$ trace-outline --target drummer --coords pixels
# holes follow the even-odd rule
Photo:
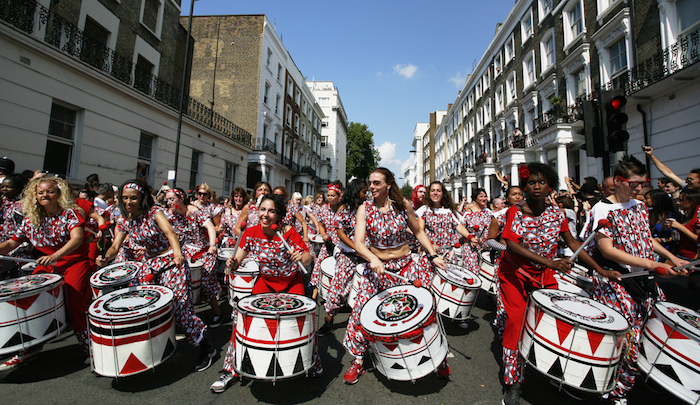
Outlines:
[[[342,195],[340,206],[334,218],[334,225],[337,235],[339,248],[334,256],[336,260],[335,273],[326,297],[324,305],[328,317],[325,324],[318,330],[317,335],[323,336],[333,331],[333,320],[335,315],[347,301],[352,285],[352,278],[356,267],[361,261],[354,248],[354,231],[356,227],[356,211],[366,198],[367,184],[364,180],[354,179],[349,184],[347,189]]]
[[[308,248],[296,230],[288,224],[281,224],[281,219],[285,217],[287,202],[282,195],[263,195],[259,208],[259,224],[253,227],[249,227],[243,234],[236,256],[228,259],[226,263],[226,267],[235,271],[248,254],[252,253],[256,255],[260,271],[260,275],[252,289],[252,294],[275,293],[287,293],[304,295],[304,284],[298,265],[299,260],[305,266],[310,263],[311,257]],[[235,361],[235,336],[236,330],[234,326],[225,359],[222,373],[219,379],[212,384],[210,388],[213,392],[219,393],[223,392],[239,378],[233,368]],[[316,344],[314,350],[314,364],[310,372],[311,377],[318,377],[322,375],[323,371]],[[277,233],[281,234],[294,251],[288,251]]]
[[[451,196],[440,181],[433,181],[428,188],[428,192],[423,198],[423,205],[415,212],[421,227],[425,231],[433,246],[434,250],[444,257],[449,255],[457,242],[460,234],[468,241],[473,244],[478,245],[478,239],[470,234],[464,226],[460,224],[457,218],[456,206],[452,200]],[[462,320],[457,322],[461,328],[468,329],[468,321]]]
[[[195,371],[203,371],[210,367],[216,350],[204,336],[206,326],[195,313],[192,301],[190,270],[187,262],[182,254],[178,239],[162,210],[156,206],[146,183],[139,179],[124,182],[119,189],[118,202],[121,213],[116,226],[114,242],[103,258],[98,256],[97,265],[103,266],[113,259],[127,235],[136,245],[145,247],[147,252],[143,259],[145,265],[139,273],[137,283],[142,284],[151,284],[150,275],[156,276],[153,282],[172,289],[176,298],[174,304],[176,322],[185,333],[190,344],[199,345],[200,351]]]
[[[213,224],[217,227],[219,226],[224,208],[222,206],[218,205],[211,201],[213,195],[213,191],[207,183],[203,183],[197,187],[197,200],[193,202],[193,205],[199,209],[208,213]]]
[[[27,182],[20,174],[8,174],[0,184],[0,192],[2,200],[0,207],[0,242],[4,242],[10,239],[23,221],[24,215],[22,212],[22,192]],[[17,270],[20,266],[19,262],[6,261],[4,260],[0,263],[3,267],[0,279],[8,277],[12,278],[17,277],[18,271]],[[19,258],[31,258],[32,247],[28,242],[24,242],[6,255]]]
[[[462,250],[463,256],[463,266],[469,270],[477,274],[479,273],[480,262],[479,258],[483,243],[486,241],[493,214],[488,207],[488,197],[484,188],[476,188],[472,194],[472,202],[467,205],[461,222],[470,234],[476,237],[476,241],[464,246]]]
[[[388,288],[401,284],[401,280],[384,273],[398,273],[412,280],[419,280],[427,286],[431,276],[429,261],[442,268],[446,266],[444,260],[438,256],[432,244],[416,219],[411,203],[403,197],[391,171],[385,168],[377,168],[369,175],[369,187],[373,200],[364,202],[357,210],[357,226],[355,230],[355,249],[359,255],[369,262],[365,269],[365,279],[361,284],[347,328],[343,343],[355,359],[343,377],[346,384],[355,384],[364,372],[363,358],[369,344],[362,333],[359,321],[362,307],[375,294]],[[409,234],[408,229],[412,230],[416,238],[430,256],[417,263],[413,261],[408,243]],[[441,378],[449,378],[450,370],[445,359],[438,368],[437,374]]]
[[[567,260],[554,260],[557,252],[558,240],[559,236],[574,250],[578,249],[579,244],[568,231],[567,221],[563,213],[557,206],[547,202],[546,198],[553,189],[558,189],[558,174],[549,166],[538,162],[520,166],[520,185],[524,186],[525,200],[508,209],[503,234],[507,247],[502,258],[498,276],[500,285],[499,298],[503,303],[506,315],[502,341],[505,390],[503,405],[519,404],[520,386],[523,381],[523,359],[517,351],[520,330],[525,312],[529,292],[542,288],[558,288],[558,283],[554,277],[555,271],[569,273],[572,263]],[[582,252],[581,257],[587,265],[605,275],[610,274],[604,270],[588,255]]]
[[[269,183],[265,182],[257,182],[254,188],[254,196],[242,210],[233,232],[237,235],[241,235],[242,228],[247,227],[252,227],[258,225],[259,221],[258,216],[258,206],[263,196],[267,194],[271,193],[272,189]],[[243,224],[247,224],[244,227]]]
[[[339,241],[336,229],[336,224],[334,218],[341,206],[341,200],[344,190],[343,185],[338,181],[330,183],[327,187],[327,204],[323,205],[318,211],[317,217],[320,221],[321,228],[320,231],[324,240],[324,244],[321,248],[313,268],[309,284],[312,290],[312,298],[316,299],[318,292],[318,283],[320,278],[321,268],[321,262],[332,254],[335,247],[339,245]]]
[[[189,199],[183,190],[179,188],[170,188],[166,194],[166,201],[168,208],[166,216],[184,249],[184,253],[190,263],[200,260],[203,264],[203,270],[201,276],[201,284],[202,300],[209,303],[214,314],[212,322],[209,326],[213,328],[219,327],[222,322],[221,311],[216,297],[223,290],[217,279],[217,266],[218,258],[216,242],[216,231],[208,212],[197,208],[189,203]]]
[[[0,254],[6,254],[27,241],[44,255],[38,258],[34,273],[52,273],[62,275],[64,279],[67,310],[70,317],[74,332],[86,357],[85,363],[89,365],[89,341],[87,329],[86,312],[92,298],[89,286],[90,268],[88,260],[88,246],[84,242],[84,221],[81,210],[75,203],[70,192],[71,188],[63,179],[56,177],[42,177],[30,181],[26,188],[22,206],[25,217],[11,239],[0,244]],[[3,364],[4,370],[17,365],[30,356],[26,351],[15,356]],[[37,354],[41,346],[30,349],[33,355]]]
[[[249,196],[243,187],[235,187],[231,193],[230,198],[230,207],[225,208],[218,230],[223,233],[223,237],[221,247],[226,248],[233,248],[238,237],[238,234],[234,232],[234,230],[249,198]]]
[[[637,272],[647,269],[661,268],[663,272],[662,277],[673,277],[677,274],[670,265],[655,261],[654,252],[666,258],[676,266],[688,263],[670,253],[657,241],[652,237],[649,226],[648,209],[636,197],[642,188],[650,184],[645,166],[632,155],[621,160],[614,173],[615,193],[599,202],[592,208],[589,221],[580,236],[585,239],[593,230],[595,225],[602,219],[607,219],[612,227],[601,229],[597,232],[595,246],[591,249],[593,256],[604,266],[614,270],[610,279],[615,280],[620,273]],[[616,387],[610,392],[604,395],[604,398],[626,404],[626,395],[634,385],[638,370],[636,365],[639,349],[639,340],[644,321],[651,315],[655,300],[665,301],[665,296],[655,283],[651,291],[644,291],[644,295],[633,294],[623,284],[595,275],[593,279],[594,293],[596,299],[622,313],[630,323],[633,336],[628,335],[627,343],[627,355],[622,358]]]

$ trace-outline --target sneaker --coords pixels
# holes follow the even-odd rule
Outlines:
[[[205,337],[200,343],[200,353],[198,363],[195,368],[195,371],[200,372],[207,370],[213,363],[213,359],[216,353],[216,350]]]
[[[15,355],[11,357],[0,365],[0,372],[10,370],[19,366],[27,363],[31,360],[35,358],[40,352],[43,346],[43,344],[28,349]]]
[[[358,381],[360,376],[364,374],[365,370],[362,363],[356,360],[352,362],[350,367],[344,376],[344,382],[347,384],[354,384]]]
[[[326,321],[324,325],[322,327],[318,329],[317,334],[319,336],[324,336],[330,333],[334,330],[334,326],[333,321]]]
[[[222,325],[222,315],[220,314],[214,316],[210,325],[208,325],[212,328],[216,328]]]
[[[465,329],[469,329],[469,324],[467,320],[461,320],[457,322],[457,324],[460,328]]]
[[[440,365],[438,367],[436,372],[438,377],[438,378],[445,379],[449,379],[450,375],[451,375],[451,371],[447,362],[447,359],[444,359]]]
[[[517,383],[506,387],[505,395],[502,401],[502,405],[520,405],[520,394],[521,392],[519,383]]]
[[[215,393],[221,393],[223,392],[232,385],[239,379],[238,375],[234,373],[224,371],[220,376],[218,380],[217,380],[210,386],[210,390]]]

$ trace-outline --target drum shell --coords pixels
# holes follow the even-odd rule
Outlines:
[[[259,275],[259,267],[254,260],[250,259],[251,260],[244,260],[240,267],[229,275],[228,285],[229,289],[229,301],[232,307],[234,306],[235,302],[251,295],[255,283]]]
[[[688,403],[697,403],[700,398],[698,391],[700,391],[700,340],[697,321],[700,320],[700,316],[697,312],[676,304],[664,302],[657,302],[650,317],[647,321],[640,337],[640,345],[637,365],[641,371],[658,384]],[[686,313],[695,324],[677,322],[665,314],[672,312],[679,313]],[[689,329],[694,327],[697,330],[693,334]]]
[[[202,275],[204,264],[202,261],[197,260],[189,263],[191,279],[192,303],[195,304],[199,302],[201,297],[201,289]]]
[[[34,270],[37,266],[36,262],[28,262],[30,263],[26,263],[20,267],[19,272],[20,276],[24,276],[33,274]]]
[[[540,372],[561,383],[581,391],[602,394],[610,391],[615,388],[618,367],[623,353],[625,337],[630,326],[621,314],[616,313],[628,327],[618,330],[607,330],[603,328],[595,328],[582,324],[544,307],[531,296],[527,307],[519,344],[519,352],[527,362]],[[584,301],[595,307],[602,307],[610,311],[614,311],[597,302],[571,293],[553,290],[538,290],[534,293],[545,291],[554,292],[561,295]]]
[[[332,256],[330,256],[324,259],[323,259],[320,266],[321,272],[318,285],[319,289],[319,294],[322,299],[326,298],[329,290],[330,290],[332,280],[335,275],[336,269],[336,259]]]
[[[93,298],[93,300],[103,295],[120,289],[127,288],[131,283],[138,273],[138,270],[134,272],[131,276],[127,275],[125,277],[117,279],[111,282],[104,281],[101,277],[105,272],[111,271],[114,267],[121,266],[127,266],[133,263],[133,264],[137,270],[141,263],[132,262],[124,262],[112,265],[103,268],[94,273],[90,278],[90,286]]]
[[[481,285],[480,279],[472,273],[467,271],[463,271],[462,267],[451,264],[448,264],[449,267],[464,274],[465,277],[473,281],[472,285],[462,280],[457,280],[445,270],[437,268],[434,276],[431,282],[430,289],[433,293],[435,297],[437,313],[450,319],[459,320],[467,319],[478,296]]]
[[[217,262],[218,264],[217,273],[222,275],[225,274],[226,262],[230,256],[234,254],[235,250],[234,248],[218,248],[218,258]]]
[[[304,374],[310,370],[314,363],[314,354],[316,322],[315,323],[316,303],[305,297],[287,294],[262,294],[248,297],[243,301],[239,301],[238,310],[236,314],[235,333],[236,340],[234,369],[239,374],[248,378],[273,381],[290,378]],[[308,308],[304,310],[283,312],[272,314],[258,312],[245,303],[260,297],[274,295],[284,298],[290,296],[297,299],[308,300]]]
[[[491,261],[489,252],[482,252],[480,256],[480,262],[479,277],[481,281],[481,289],[493,295],[497,294],[497,278],[495,272],[495,266]]]
[[[347,303],[350,309],[354,308],[355,301],[357,296],[359,292],[360,286],[364,278],[364,274],[365,264],[358,264],[355,268],[351,288],[347,299]]]
[[[88,328],[90,336],[92,370],[97,374],[108,377],[124,377],[140,373],[152,369],[166,360],[174,354],[176,345],[174,315],[173,292],[166,287],[155,285],[145,285],[115,291],[102,296],[91,303],[88,312]],[[101,305],[114,295],[137,290],[154,290],[166,295],[166,303],[146,312],[117,314],[106,312]]]
[[[43,343],[62,333],[66,327],[66,312],[63,287],[63,277],[53,274],[36,274],[5,281],[1,284],[6,285],[13,283],[29,283],[39,281],[40,286],[16,293],[4,294],[0,297],[0,355],[15,353]]]

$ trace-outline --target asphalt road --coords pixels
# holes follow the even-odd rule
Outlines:
[[[334,333],[319,338],[319,347],[325,372],[319,379],[302,377],[273,384],[268,382],[245,380],[234,385],[222,394],[211,393],[208,386],[218,377],[224,358],[219,356],[212,368],[200,373],[191,371],[199,351],[184,340],[179,340],[177,353],[154,370],[126,378],[115,379],[96,376],[83,363],[82,354],[72,333],[66,333],[47,344],[37,358],[20,368],[0,373],[0,401],[7,404],[120,404],[125,402],[143,404],[248,404],[255,403],[278,404],[306,403],[335,405],[348,403],[363,404],[499,404],[502,398],[501,347],[490,324],[494,316],[495,303],[482,291],[472,312],[473,318],[467,331],[448,321],[444,323],[450,347],[449,364],[453,373],[450,381],[441,380],[432,374],[413,383],[390,381],[376,371],[366,373],[355,386],[344,385],[342,378],[352,359],[341,344],[348,313],[338,314]],[[522,404],[596,404],[601,402],[594,397],[584,401],[577,401],[560,392],[532,367],[527,367],[522,396]],[[683,403],[667,391],[654,392],[640,379],[628,398],[630,404],[656,404],[673,405]],[[661,283],[670,301],[700,309],[700,295],[685,288],[686,278]],[[220,350],[220,356],[224,356],[233,323],[229,322],[209,332],[208,337]],[[205,322],[211,321],[212,314],[208,306],[201,305],[195,308]],[[231,308],[222,301],[222,309],[229,315]]]

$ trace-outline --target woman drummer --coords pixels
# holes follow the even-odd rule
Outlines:
[[[253,227],[248,227],[241,237],[241,242],[235,257],[229,258],[225,265],[235,271],[249,253],[255,254],[260,270],[260,275],[252,289],[252,294],[275,293],[286,293],[304,295],[304,287],[302,275],[298,266],[299,260],[305,267],[311,262],[311,256],[305,243],[293,227],[287,224],[281,224],[281,220],[286,214],[287,201],[283,196],[267,194],[263,197],[259,207],[259,224]],[[211,385],[210,389],[214,392],[219,393],[223,392],[239,378],[233,368],[235,361],[235,339],[236,328],[234,327],[220,378]],[[311,377],[319,377],[323,371],[316,345],[314,351],[314,364],[310,372]],[[293,250],[288,251],[277,234],[279,232]]]
[[[242,210],[239,219],[235,226],[234,231],[235,235],[240,235],[243,227],[253,227],[259,223],[258,216],[258,206],[261,200],[262,196],[271,193],[272,189],[268,182],[257,182],[254,188],[254,196]]]
[[[138,275],[137,284],[148,284],[152,281],[173,290],[175,297],[174,305],[176,322],[185,333],[190,344],[199,345],[200,352],[195,371],[203,371],[209,368],[216,350],[204,336],[207,327],[195,313],[192,301],[190,269],[182,253],[177,236],[162,210],[156,206],[145,182],[138,179],[125,182],[125,183],[119,188],[118,202],[121,213],[116,226],[114,242],[103,257],[98,258],[97,262],[100,267],[113,259],[127,235],[136,245],[145,247],[144,265]]]
[[[24,177],[18,174],[8,174],[0,184],[1,203],[0,204],[0,242],[4,242],[8,240],[12,237],[23,221],[24,215],[22,212],[22,192],[27,182]],[[31,258],[32,246],[27,242],[24,242],[6,255],[19,258]],[[13,278],[17,277],[17,270],[20,266],[20,262],[3,261],[7,267],[3,266],[2,273],[0,279],[7,277]]]
[[[356,218],[357,209],[366,200],[367,183],[363,180],[355,179],[349,183],[347,190],[342,195],[339,209],[334,218],[334,225],[338,239],[338,249],[335,254],[336,264],[336,270],[326,297],[324,305],[328,317],[325,324],[318,330],[317,335],[323,336],[333,331],[333,318],[346,302],[352,286],[352,280],[355,269],[360,260],[354,248],[354,231],[357,225]]]
[[[184,253],[190,263],[200,260],[203,264],[203,270],[201,276],[201,283],[202,301],[209,303],[214,314],[210,327],[215,328],[221,325],[222,321],[221,312],[216,296],[223,290],[217,279],[217,263],[218,259],[216,241],[216,230],[207,211],[198,209],[190,203],[183,189],[171,188],[166,192],[166,201],[168,208],[166,216],[184,249]]]
[[[645,166],[636,158],[630,156],[623,159],[614,171],[615,193],[599,202],[592,208],[589,221],[581,235],[584,239],[593,232],[595,225],[602,219],[607,219],[611,226],[598,230],[592,254],[604,266],[616,271],[610,271],[609,280],[619,281],[620,272],[639,272],[645,269],[659,269],[662,277],[673,277],[677,274],[670,265],[655,261],[654,252],[670,260],[675,267],[688,262],[677,258],[652,237],[649,225],[649,216],[645,205],[636,198],[643,187],[650,184]],[[623,314],[632,327],[627,340],[626,356],[622,357],[616,388],[604,395],[605,399],[622,402],[633,386],[638,372],[636,365],[639,349],[639,340],[644,322],[652,312],[656,300],[665,301],[664,293],[654,284],[651,291],[645,291],[643,296],[633,296],[627,288],[618,282],[612,282],[595,274],[593,278],[594,296],[599,301]]]
[[[193,204],[195,207],[208,213],[213,224],[217,227],[219,226],[224,208],[221,206],[211,201],[213,194],[211,187],[207,183],[203,183],[197,187],[197,200]]]
[[[477,274],[479,273],[480,260],[479,259],[482,245],[486,240],[493,215],[492,211],[488,209],[488,197],[484,188],[476,188],[472,194],[472,203],[468,204],[464,213],[462,223],[469,233],[476,237],[476,241],[463,247],[463,266],[469,270]]]
[[[427,286],[431,276],[429,261],[442,268],[446,267],[444,260],[438,256],[432,244],[416,219],[411,203],[403,197],[391,171],[385,168],[377,168],[369,175],[369,187],[373,200],[364,202],[357,210],[357,226],[355,232],[355,249],[359,255],[369,262],[366,266],[364,275],[347,328],[343,343],[355,359],[344,376],[345,383],[354,385],[365,371],[363,360],[368,344],[359,324],[360,313],[365,303],[375,294],[386,289],[401,284],[401,280],[384,273],[401,273],[404,277],[414,280],[419,280]],[[414,262],[410,253],[408,228],[412,230],[413,234],[430,256],[419,263]],[[445,358],[438,368],[438,377],[449,378],[450,371]]]
[[[341,206],[341,200],[343,193],[343,186],[339,181],[335,181],[327,186],[327,203],[318,210],[317,218],[320,222],[320,231],[324,240],[324,245],[322,246],[314,265],[309,284],[312,290],[312,298],[316,299],[318,292],[317,286],[320,278],[321,268],[321,262],[332,254],[335,247],[339,245],[340,241],[337,234],[336,225],[334,218]]]
[[[558,207],[545,201],[552,189],[558,189],[558,175],[550,166],[538,163],[531,163],[520,167],[520,184],[525,187],[525,200],[509,208],[507,212],[503,233],[507,248],[502,258],[498,276],[500,285],[499,298],[503,303],[506,313],[502,344],[503,348],[504,380],[506,387],[503,403],[507,405],[519,403],[520,393],[520,385],[523,380],[523,360],[517,350],[520,330],[525,312],[529,292],[542,288],[558,288],[558,283],[554,277],[555,271],[566,272],[570,270],[572,263],[567,260],[555,260],[560,235],[574,251],[580,246],[569,232],[566,217]],[[581,257],[587,265],[605,275],[605,271],[589,256],[582,251]]]
[[[231,248],[235,246],[235,243],[238,238],[238,234],[234,232],[234,230],[249,198],[249,196],[243,187],[235,187],[231,193],[230,200],[230,207],[225,208],[224,213],[223,211],[221,222],[218,229],[223,233],[223,237],[221,247],[227,248]]]
[[[11,238],[0,245],[0,254],[5,254],[27,241],[43,254],[36,262],[37,266],[33,273],[52,273],[62,275],[64,279],[67,308],[76,337],[89,361],[89,339],[87,329],[86,312],[92,298],[89,286],[90,268],[88,258],[88,245],[84,243],[84,223],[83,214],[72,198],[69,185],[63,180],[57,177],[42,177],[30,181],[26,188],[22,206],[25,217]],[[16,360],[20,360],[20,353]]]

